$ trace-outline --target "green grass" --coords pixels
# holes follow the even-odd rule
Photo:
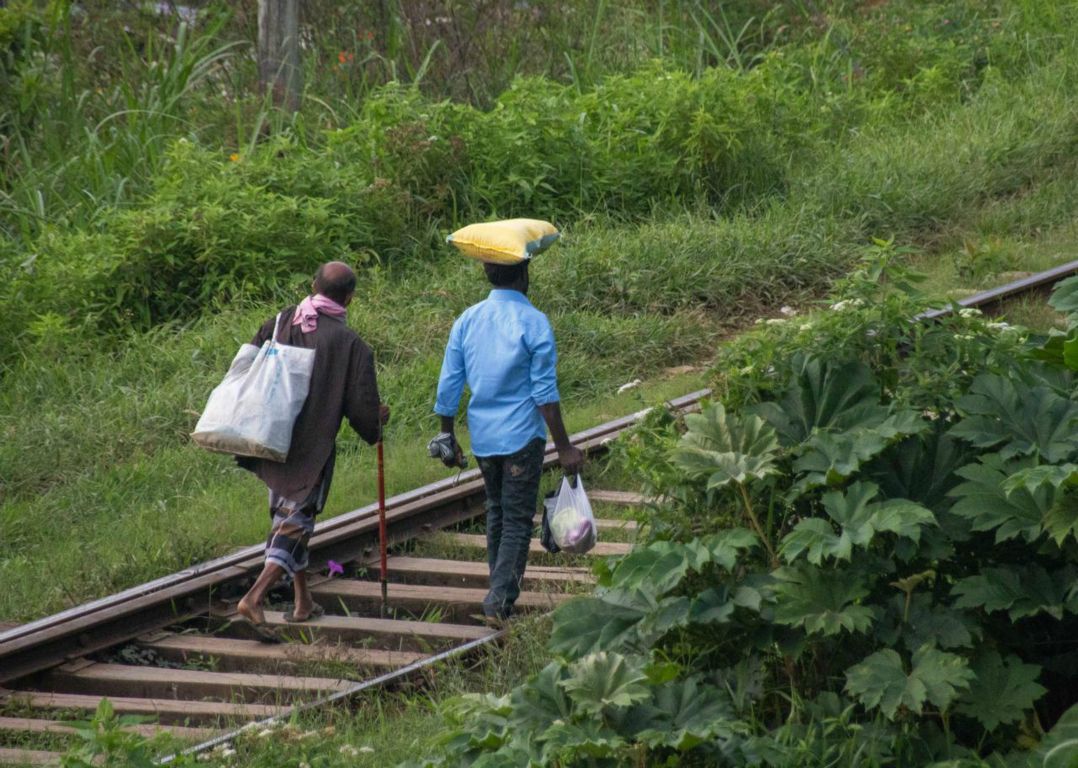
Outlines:
[[[717,9],[693,0],[640,1],[572,0],[553,9],[505,2],[489,7],[443,7],[406,0],[382,5],[349,2],[316,4],[305,7],[304,54],[306,97],[297,116],[275,110],[259,92],[252,44],[256,37],[256,17],[250,8],[210,2],[192,29],[138,4],[89,3],[87,12],[56,3],[43,13],[38,2],[13,2],[0,12],[0,52],[4,59],[0,120],[11,137],[1,162],[0,227],[27,244],[51,222],[97,225],[103,209],[139,200],[172,141],[181,137],[212,146],[224,156],[250,149],[267,134],[290,134],[320,144],[324,130],[348,126],[386,83],[426,93],[436,102],[446,98],[490,108],[522,77],[539,76],[582,93],[624,73],[658,62],[670,70],[703,79],[715,71],[743,74],[768,70],[781,52],[794,59],[788,75],[794,87],[767,118],[780,126],[807,105],[809,122],[830,121],[829,139],[863,120],[893,120],[957,101],[977,89],[988,66],[1007,72],[1021,71],[1056,48],[1070,14],[1051,0],[927,3],[894,0],[875,8],[846,0],[813,3],[736,0]],[[728,159],[726,150],[764,138],[762,130],[731,138],[747,124],[736,119],[725,129],[705,121],[692,126],[703,140],[700,154]],[[857,89],[880,94],[870,105],[848,96]],[[751,107],[753,99],[732,99],[729,110]],[[772,169],[776,157],[752,170]]]
[[[1047,305],[1042,298],[1024,298],[1009,303],[1001,315],[1000,319],[1007,322],[1025,327],[1038,332],[1047,332],[1053,330],[1065,331],[1067,327],[1066,318]]]
[[[741,47],[747,33],[730,28],[729,4],[718,19],[701,17],[699,6],[673,3],[671,26],[727,39],[704,59],[719,66],[683,66],[678,57],[565,83],[555,78],[517,78],[487,110],[430,96],[398,82],[370,94],[322,126],[303,114],[234,146],[207,128],[220,104],[211,86],[235,61],[204,72],[197,49],[213,58],[212,34],[162,49],[157,41],[138,55],[159,56],[148,82],[119,114],[102,108],[101,123],[119,135],[108,147],[147,144],[146,160],[125,177],[120,167],[100,169],[106,180],[79,176],[79,163],[99,160],[92,94],[79,101],[79,71],[70,52],[61,102],[86,107],[76,120],[50,101],[39,121],[47,137],[63,146],[36,172],[28,159],[11,172],[18,230],[31,233],[0,245],[0,256],[12,272],[0,298],[36,307],[13,317],[10,332],[0,339],[0,364],[130,329],[148,329],[170,320],[193,321],[216,303],[274,297],[323,259],[401,267],[435,259],[445,233],[470,220],[521,215],[548,217],[575,235],[581,221],[597,217],[661,223],[640,231],[642,253],[670,243],[668,270],[631,270],[623,284],[600,271],[598,313],[610,303],[652,307],[632,274],[647,275],[649,289],[683,277],[699,280],[696,305],[752,305],[752,292],[728,295],[747,275],[780,288],[811,288],[871,235],[930,235],[940,222],[987,198],[1013,193],[1073,152],[1073,115],[1066,83],[1074,77],[1072,17],[1047,0],[927,3],[893,0],[881,10],[828,1],[825,19],[808,18],[798,6],[767,13],[759,28],[779,32],[781,15],[801,16],[807,34],[786,41],[762,35],[760,57]],[[698,255],[702,243],[752,253],[760,269],[716,273]],[[171,121],[167,106],[192,122],[192,130],[146,130],[146,121]],[[136,55],[118,75],[135,81],[143,59]],[[663,228],[659,209],[694,219]],[[598,10],[589,48],[613,30],[606,30]],[[744,0],[741,12],[768,11],[754,0]],[[65,52],[72,36],[54,29]],[[593,277],[584,261],[572,277]],[[68,141],[67,126],[87,142]]]

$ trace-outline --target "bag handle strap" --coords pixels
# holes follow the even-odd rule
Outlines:
[[[271,339],[271,343],[278,343],[277,337],[279,333],[281,323],[281,319],[283,315],[283,311],[276,316],[276,320],[273,335]]]

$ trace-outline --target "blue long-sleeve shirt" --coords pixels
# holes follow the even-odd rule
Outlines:
[[[465,382],[471,391],[467,415],[473,453],[481,457],[512,454],[522,449],[535,438],[547,439],[546,425],[538,407],[559,400],[556,377],[556,347],[552,328],[546,316],[532,305],[524,294],[511,289],[493,289],[487,299],[465,310],[453,325],[444,355],[434,411],[439,415],[451,417],[456,415]]]

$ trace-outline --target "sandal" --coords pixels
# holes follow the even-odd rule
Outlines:
[[[296,609],[294,607],[283,615],[283,620],[288,623],[303,623],[320,617],[324,615],[325,611],[324,607],[316,602],[314,602],[310,612],[307,616],[301,619],[297,619],[294,613]]]
[[[230,623],[229,628],[243,639],[254,640],[268,644],[279,644],[283,642],[282,638],[266,623],[255,623],[245,617],[240,617]]]

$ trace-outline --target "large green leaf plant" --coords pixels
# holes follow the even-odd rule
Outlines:
[[[1045,338],[956,307],[931,321],[915,317],[925,307],[913,273],[896,263],[897,249],[877,242],[863,268],[843,284],[844,298],[818,320],[763,326],[722,355],[715,401],[681,419],[660,413],[613,450],[658,498],[648,536],[618,562],[597,565],[598,589],[556,610],[550,646],[554,659],[540,674],[503,697],[466,697],[447,712],[455,725],[442,754],[424,765],[710,765],[1037,766],[1078,764],[1078,644],[1078,392],[1068,366],[1078,367],[1078,282],[1063,283],[1053,302],[1071,317],[1071,331]]]

